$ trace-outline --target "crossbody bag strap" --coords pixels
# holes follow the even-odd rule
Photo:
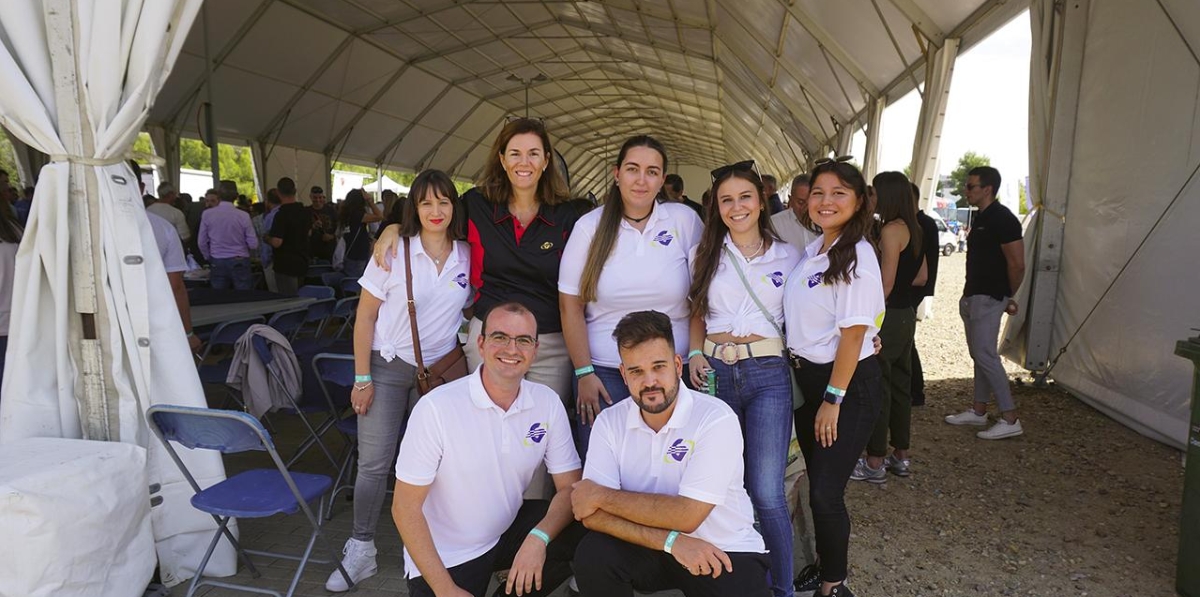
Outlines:
[[[723,245],[723,249],[729,257],[743,285],[768,322],[770,322],[779,335],[780,339],[785,339],[782,328],[776,323],[774,318],[763,305],[750,285],[739,263],[736,255],[729,249],[728,245]]]
[[[410,325],[413,342],[418,377],[426,376],[426,370],[423,361],[417,324],[417,314],[413,291],[412,273],[410,247],[410,238],[406,236],[403,240],[405,252],[405,276],[406,288],[408,296],[407,306],[410,319]]]

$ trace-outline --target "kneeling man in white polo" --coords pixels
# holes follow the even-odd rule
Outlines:
[[[681,590],[689,597],[769,596],[767,580],[768,561],[762,537],[753,527],[753,507],[744,486],[743,440],[736,414],[721,400],[688,389],[681,384],[682,360],[676,353],[670,318],[654,310],[627,314],[614,330],[621,360],[621,372],[633,399],[620,402],[601,412],[592,431],[583,480],[575,485],[572,497],[574,516],[592,531],[579,542],[575,560],[576,579],[584,597],[628,597],[637,591]]]
[[[478,341],[483,363],[473,374],[435,389],[416,403],[400,448],[392,513],[403,543],[409,596],[484,596],[493,571],[511,569],[507,582],[497,594],[547,595],[570,576],[570,560],[583,529],[572,521],[570,497],[572,485],[581,478],[581,462],[574,448],[566,412],[559,397],[549,387],[523,380],[537,354],[537,325],[531,311],[516,302],[497,305],[486,315]],[[558,492],[552,501],[521,499],[537,468],[544,461]]]

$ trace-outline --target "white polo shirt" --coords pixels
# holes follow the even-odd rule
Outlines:
[[[772,226],[780,237],[786,242],[801,250],[816,239],[818,235],[802,225],[793,210],[789,208],[771,216]]]
[[[785,283],[800,260],[801,250],[784,242],[774,242],[758,257],[749,261],[742,255],[727,234],[721,252],[721,259],[708,290],[709,313],[705,317],[707,334],[728,332],[736,336],[760,335],[765,338],[779,338],[776,326],[783,328],[784,314],[783,304]],[[773,318],[775,325],[765,317],[743,284],[730,254],[737,262],[756,296]]]
[[[147,218],[151,226],[166,273],[183,272],[188,270],[180,238],[169,221],[154,213],[147,211]]]
[[[691,281],[689,258],[701,235],[702,223],[694,211],[681,203],[656,204],[646,223],[644,232],[640,232],[625,219],[621,220],[615,245],[598,280],[596,300],[585,305],[585,313],[592,363],[613,368],[620,366],[620,358],[612,333],[622,317],[631,312],[653,310],[665,313],[671,318],[677,353],[686,355],[688,344],[688,292]],[[579,296],[583,269],[604,209],[596,209],[578,220],[564,250],[560,267],[558,290],[564,294]]]
[[[675,410],[666,425],[657,433],[647,426],[635,400],[622,400],[600,413],[592,431],[583,477],[609,488],[636,492],[688,497],[714,506],[705,520],[690,536],[704,540],[727,552],[766,553],[762,536],[755,530],[752,504],[744,486],[743,439],[736,414],[722,400],[689,390],[680,382]]]
[[[410,242],[414,294],[416,303],[418,331],[420,337],[424,363],[429,366],[451,351],[457,343],[463,308],[469,304],[472,294],[469,282],[469,247],[465,242],[455,241],[440,274],[423,246],[419,235],[415,235]],[[371,259],[359,283],[363,289],[382,301],[376,323],[372,346],[388,362],[397,357],[414,366],[416,361],[407,302],[406,276],[403,256],[389,254],[385,257],[391,268],[390,272],[384,270]]]
[[[829,265],[828,253],[818,254],[824,241],[822,236],[806,247],[802,261],[786,284],[784,305],[785,311],[787,346],[796,354],[815,363],[830,363],[834,361],[842,328],[864,325],[868,328],[859,355],[860,360],[874,353],[872,339],[881,327],[886,308],[878,259],[872,246],[865,238],[856,243],[857,263],[851,284],[825,284],[822,278]]]
[[[539,463],[544,462],[551,475],[578,470],[581,465],[573,441],[565,409],[555,392],[543,385],[523,379],[516,401],[505,412],[486,395],[478,368],[472,374],[434,389],[419,401],[413,411],[399,451],[395,477],[404,483],[430,487],[423,509],[440,558],[447,568],[472,560],[490,550],[515,519],[525,492]],[[405,547],[405,570],[408,578],[421,576]]]

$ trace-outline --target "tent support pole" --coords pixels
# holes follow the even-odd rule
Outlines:
[[[1056,27],[1061,33],[1056,36],[1061,41],[1050,56],[1051,87],[1045,163],[1030,165],[1042,173],[1040,189],[1029,189],[1040,203],[1033,253],[1030,260],[1029,298],[1025,306],[1027,317],[1025,324],[1026,342],[1025,367],[1033,371],[1044,371],[1049,364],[1061,262],[1066,212],[1068,207],[1070,177],[1084,56],[1090,0],[1081,0],[1064,5]],[[1031,10],[1038,10],[1047,0],[1037,1]],[[1031,77],[1037,71],[1031,68]],[[1033,59],[1046,59],[1044,55]]]
[[[863,157],[863,173],[867,180],[873,179],[879,169],[879,162],[881,127],[881,118],[887,102],[886,97],[882,95],[871,100],[868,107],[865,155]]]
[[[940,139],[954,66],[961,40],[957,38],[947,38],[941,48],[930,47],[926,61],[927,67],[925,87],[914,145],[912,164],[913,181],[921,189],[920,207],[924,209],[935,192],[938,178],[937,167]]]
[[[201,9],[201,17],[203,30],[205,61],[206,69],[205,76],[206,98],[204,105],[204,122],[205,136],[210,148],[210,160],[213,188],[219,188],[220,179],[218,143],[216,132],[215,120],[213,114],[214,103],[213,98],[213,63],[210,51],[208,19],[208,6],[204,5]]]

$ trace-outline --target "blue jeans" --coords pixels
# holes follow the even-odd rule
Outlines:
[[[594,365],[595,375],[599,378],[614,404],[631,395],[618,368]],[[577,450],[582,460],[586,460],[592,426],[579,423],[577,413],[573,420]],[[599,403],[600,412],[610,406],[601,396]],[[577,400],[578,394],[578,380],[574,380],[573,385],[573,390]]]
[[[714,358],[707,359],[717,374],[717,397],[729,405],[738,416],[745,444],[745,483],[769,553],[771,590],[775,597],[791,597],[794,593],[792,584],[793,570],[793,535],[784,487],[784,479],[792,428],[792,394],[789,365],[783,357],[770,356],[744,359],[731,366]]]
[[[210,260],[210,283],[213,289],[227,289],[231,287],[237,290],[250,290],[253,286],[253,277],[249,258],[241,257],[234,258],[214,258]]]

